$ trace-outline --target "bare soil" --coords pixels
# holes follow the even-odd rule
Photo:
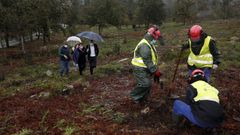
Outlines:
[[[134,86],[134,80],[132,74],[129,72],[125,71],[120,74],[114,74],[107,77],[99,78],[89,77],[90,87],[84,89],[81,85],[75,87],[74,93],[67,95],[56,95],[46,99],[32,96],[47,90],[34,89],[24,93],[19,93],[14,96],[0,99],[0,134],[10,134],[15,133],[24,128],[33,130],[34,134],[60,134],[64,131],[57,126],[57,122],[63,119],[65,120],[64,124],[66,125],[73,124],[80,129],[74,134],[183,134],[181,135],[190,134],[239,134],[240,132],[239,118],[240,114],[240,92],[237,90],[240,88],[239,83],[240,82],[239,69],[232,68],[227,71],[221,72],[221,74],[213,73],[216,78],[215,82],[217,87],[220,91],[221,103],[223,104],[226,114],[226,119],[222,126],[213,130],[200,129],[188,123],[187,122],[183,128],[176,129],[171,127],[171,111],[173,100],[168,99],[166,95],[169,88],[166,85],[162,90],[159,84],[153,84],[153,89],[148,103],[139,105],[133,102],[128,95]],[[95,106],[98,105],[96,111],[85,113],[82,112],[88,106]],[[147,107],[151,108],[145,113],[140,112]],[[177,80],[176,84],[184,82],[183,78]],[[121,114],[120,121],[116,120],[117,114]]]

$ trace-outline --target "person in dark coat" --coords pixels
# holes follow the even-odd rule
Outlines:
[[[96,68],[97,62],[97,57],[99,53],[99,49],[97,44],[93,42],[95,41],[91,40],[89,45],[86,46],[86,50],[88,58],[90,69],[91,76],[93,73],[93,69]]]
[[[81,44],[79,44],[78,51],[78,64],[80,75],[84,74],[83,73],[84,68],[85,70],[86,62],[86,48]]]
[[[60,47],[59,51],[60,61],[60,74],[62,77],[64,73],[65,71],[65,73],[68,77],[69,73],[69,62],[71,58],[70,55],[70,51],[67,44],[64,44],[64,45]]]
[[[173,108],[173,112],[172,117],[175,125],[178,126],[181,122],[182,117],[186,118],[191,122],[196,125],[203,128],[213,128],[218,126],[222,123],[224,119],[224,115],[223,108],[220,104],[219,97],[219,91],[215,88],[209,84],[208,84],[203,71],[199,69],[195,69],[192,73],[189,80],[189,85],[187,89],[186,97],[184,101],[180,100],[175,100]]]
[[[78,69],[79,66],[78,65],[79,51],[79,44],[76,44],[75,47],[72,48],[72,52],[73,52],[72,56],[73,60],[73,64],[76,68],[76,72],[79,68]]]

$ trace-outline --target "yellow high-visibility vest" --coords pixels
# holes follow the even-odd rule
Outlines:
[[[136,52],[140,45],[144,43],[148,45],[151,49],[152,61],[154,64],[155,65],[159,64],[158,63],[158,57],[156,52],[156,48],[154,46],[150,45],[146,39],[142,39],[138,44],[135,49],[134,52],[134,56],[131,62],[134,66],[142,67],[147,68],[147,67],[143,61],[142,57],[138,57],[136,56]]]
[[[211,38],[210,36],[207,36],[204,41],[204,44],[199,54],[200,55],[195,55],[192,50],[191,40],[189,38],[190,52],[190,53],[188,57],[188,64],[191,66],[195,65],[198,68],[208,67],[212,68],[213,64],[213,58],[212,54],[211,54],[209,49],[209,45]]]
[[[208,84],[207,82],[200,80],[201,81],[197,81],[191,84],[196,90],[197,88],[197,95],[198,96],[194,97],[194,101],[207,100],[214,101],[218,103],[219,103],[219,99],[218,95],[219,91],[215,88]]]

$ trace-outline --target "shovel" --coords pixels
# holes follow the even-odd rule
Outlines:
[[[170,86],[168,93],[168,97],[171,99],[177,99],[180,97],[177,95],[172,94],[173,90],[175,90],[175,85],[174,84],[175,80],[179,65],[183,51],[181,48],[180,54],[179,52],[178,58],[175,69],[174,73]]]

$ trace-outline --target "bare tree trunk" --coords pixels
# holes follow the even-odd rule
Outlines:
[[[23,42],[26,43],[26,39],[24,34],[23,37]]]
[[[222,3],[222,9],[224,16],[223,14],[223,19],[228,19],[230,15],[230,5],[232,1],[233,0],[223,0]]]
[[[43,35],[43,45],[47,44],[46,43],[46,34],[44,30]]]
[[[0,71],[0,82],[5,80],[5,76],[3,71]]]
[[[40,32],[38,28],[37,34],[37,38],[39,41],[40,37]]]
[[[10,47],[9,44],[9,35],[7,31],[5,34],[5,40],[7,49],[8,48]]]
[[[2,40],[2,37],[0,37],[0,42],[1,48],[4,48]]]
[[[29,34],[30,38],[31,43],[33,40],[33,34],[31,30]]]
[[[43,27],[43,44],[46,45],[48,38],[49,33],[48,35],[49,29],[47,25]]]
[[[20,35],[21,45],[21,47],[23,54],[26,54],[24,43],[24,36],[22,35]]]
[[[48,42],[52,41],[51,40],[51,37],[50,39],[51,35],[50,30],[48,28],[46,32],[47,36],[46,34]]]

